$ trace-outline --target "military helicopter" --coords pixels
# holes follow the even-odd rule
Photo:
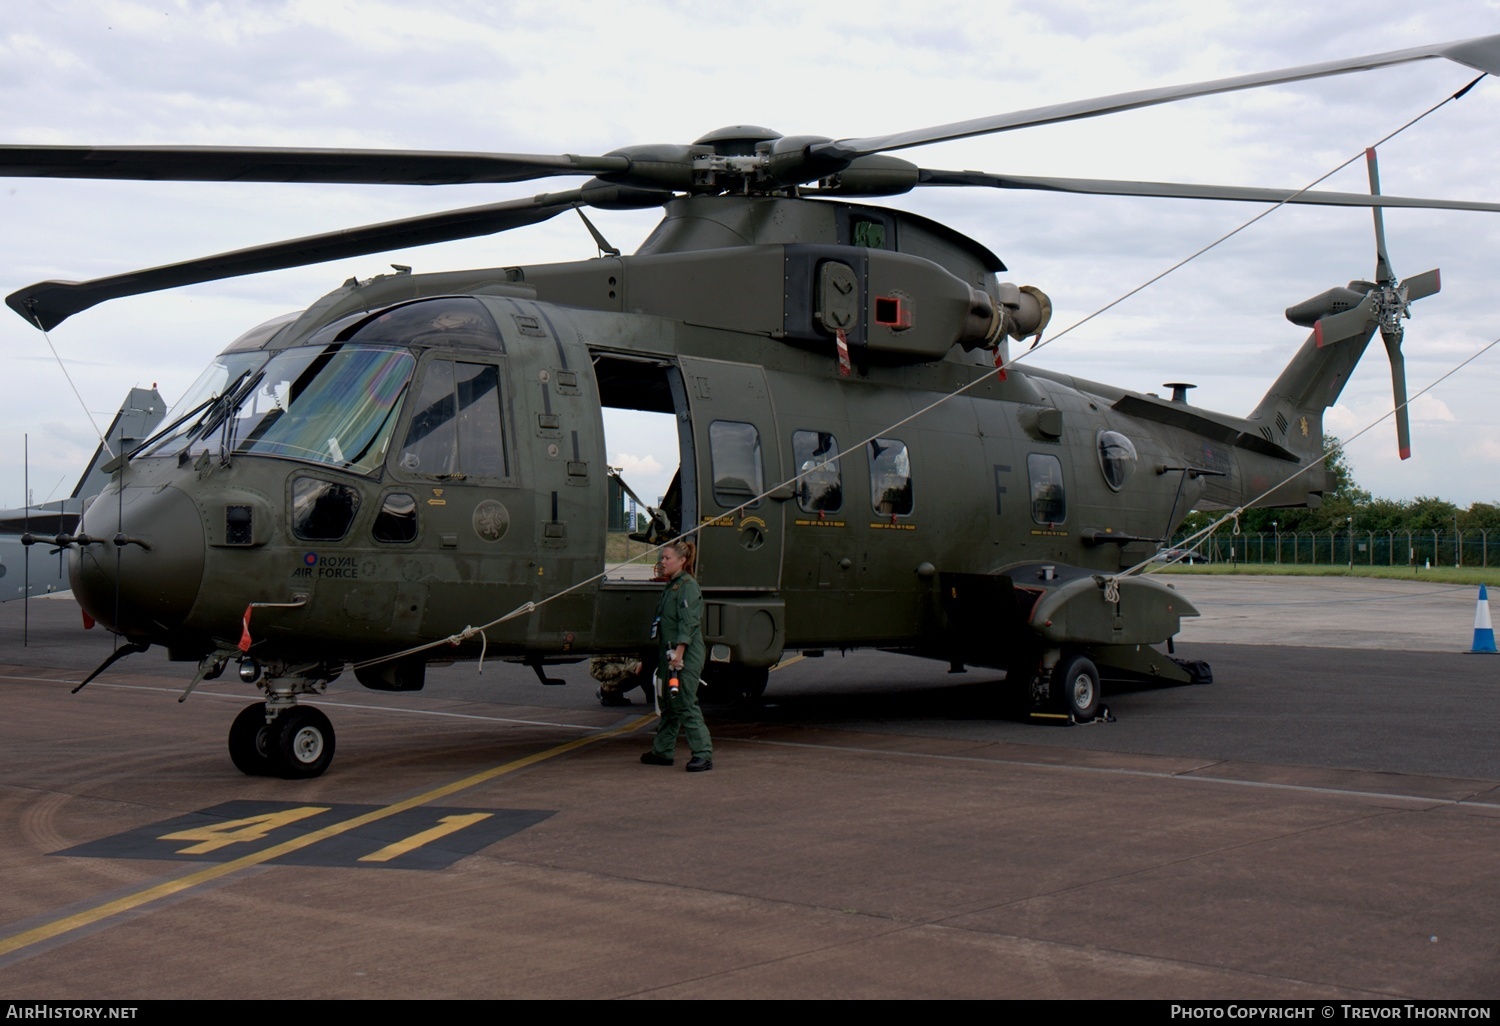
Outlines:
[[[1437,271],[1398,280],[1385,253],[1378,212],[1388,206],[1500,211],[1498,204],[1391,197],[1359,194],[1018,176],[921,168],[891,151],[1226,92],[1442,57],[1490,74],[1500,70],[1500,35],[1175,87],[1138,91],[877,137],[836,140],[733,125],[686,144],[628,146],[599,156],[195,147],[0,147],[0,175],[144,180],[442,184],[589,176],[580,188],[319,235],[83,282],[43,282],[10,294],[6,303],[42,331],[106,299],[408,246],[493,234],[579,209],[665,209],[664,219],[636,251],[577,262],[353,279],[305,309],[254,327],[228,346],[166,416],[164,428],[105,466],[113,479],[87,507],[75,533],[36,539],[69,550],[71,585],[86,612],[126,642],[97,671],[153,644],[198,667],[191,688],[234,665],[267,696],[240,713],[228,733],[231,759],[245,773],[305,777],[322,774],[334,756],[335,731],[322,711],[298,702],[350,668],[363,686],[392,692],[422,689],[428,662],[489,656],[545,667],[595,654],[642,653],[658,584],[605,571],[609,476],[600,409],[648,410],[675,418],[681,465],[644,538],[697,537],[711,687],[755,697],[784,651],[873,646],[1006,671],[1039,720],[1087,720],[1098,713],[1102,678],[1192,683],[1210,671],[1172,657],[1171,640],[1194,607],[1169,586],[1123,571],[1149,560],[1190,508],[1317,505],[1325,489],[1321,418],[1379,329],[1402,405],[1401,323],[1411,302],[1438,290]],[[1375,207],[1376,279],[1330,290],[1287,311],[1313,332],[1248,417],[1190,407],[1184,386],[1168,399],[1010,362],[1009,344],[1043,333],[1052,307],[1043,290],[999,281],[1004,265],[986,246],[928,218],[866,202],[919,188],[952,186]]]

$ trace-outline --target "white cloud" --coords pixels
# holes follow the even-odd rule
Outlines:
[[[1500,466],[1500,440],[1492,437],[1470,439],[1463,447],[1463,453],[1466,458],[1481,464],[1488,464],[1492,466]],[[1500,479],[1493,479],[1488,483],[1492,491],[1500,493]]]
[[[1431,395],[1423,395],[1409,402],[1410,421],[1414,424],[1451,423],[1457,419],[1447,405],[1441,400]]]
[[[615,464],[627,479],[641,475],[659,475],[663,470],[663,464],[653,456],[649,454],[643,457],[624,452],[616,453]]]

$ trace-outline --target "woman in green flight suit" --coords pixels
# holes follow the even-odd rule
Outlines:
[[[666,544],[661,553],[662,570],[668,581],[661,593],[653,629],[659,648],[657,675],[660,681],[661,719],[652,749],[641,756],[641,762],[651,765],[671,765],[678,734],[685,729],[692,757],[686,767],[688,773],[712,770],[712,742],[697,700],[697,693],[707,652],[702,633],[703,602],[699,586],[691,574],[694,565],[695,547],[691,541],[680,540]],[[668,683],[674,676],[680,685],[674,694]]]

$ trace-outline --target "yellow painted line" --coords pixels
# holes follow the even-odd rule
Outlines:
[[[404,854],[418,849],[431,842],[492,817],[492,813],[472,813],[474,814],[445,816],[440,819],[438,825],[391,844],[373,853],[360,857],[359,862],[388,862]]]
[[[204,884],[265,863],[366,825],[435,801],[599,741],[633,731],[655,716],[642,716],[589,737],[577,739],[472,775],[387,806],[320,829],[237,859],[190,873],[9,937],[0,938],[0,957]]]
[[[770,669],[773,671],[781,669],[807,659],[805,655],[799,653],[791,658],[783,659]]]

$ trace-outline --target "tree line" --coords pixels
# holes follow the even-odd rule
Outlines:
[[[1294,508],[1246,509],[1240,516],[1240,532],[1248,534],[1341,531],[1351,528],[1359,532],[1441,532],[1451,535],[1456,526],[1460,533],[1500,530],[1500,502],[1474,502],[1466,509],[1439,497],[1423,496],[1409,501],[1377,498],[1358,486],[1337,438],[1325,438],[1326,466],[1333,478],[1334,487],[1324,493],[1322,506],[1318,509]],[[1223,511],[1194,511],[1189,514],[1175,535],[1192,534],[1223,515]]]

